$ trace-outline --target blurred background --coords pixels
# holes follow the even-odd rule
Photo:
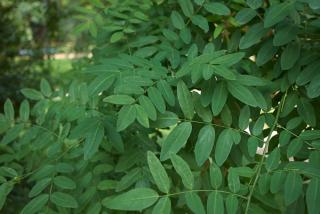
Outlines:
[[[83,64],[88,60],[91,47],[94,29],[88,30],[90,26],[89,20],[92,7],[92,0],[1,0],[0,5],[0,103],[1,108],[6,98],[10,98],[14,104],[19,103],[23,97],[20,92],[20,88],[33,87],[38,88],[39,82],[41,78],[45,78],[55,87],[61,87],[70,82],[70,79],[77,75]]]

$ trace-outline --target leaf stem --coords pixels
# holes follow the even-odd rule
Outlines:
[[[295,137],[299,139],[301,139],[301,137],[296,134],[283,126],[279,124],[277,124],[278,128],[280,128],[289,133]],[[319,149],[315,148],[313,145],[308,142],[304,140],[301,140],[301,141],[309,146],[314,149],[319,151]]]
[[[159,196],[162,197],[167,197],[174,196],[182,194],[184,194],[192,192],[218,192],[226,194],[231,194],[243,199],[247,200],[247,197],[244,196],[239,194],[234,193],[227,191],[220,190],[216,190],[212,189],[214,190],[190,190],[179,192],[174,193],[170,193],[165,195]]]
[[[245,131],[238,129],[232,127],[226,126],[219,124],[208,122],[204,122],[200,121],[190,120],[186,119],[178,118],[178,120],[182,121],[193,122],[191,123],[207,124],[217,127],[229,129],[231,129],[241,133],[245,134],[249,136],[251,136],[257,139],[262,142],[264,142],[264,140],[254,135],[252,135],[249,133]],[[172,119],[174,119],[173,117]]]
[[[254,191],[255,187],[256,186],[261,173],[261,171],[265,158],[268,148],[269,143],[272,137],[272,134],[277,126],[279,118],[280,113],[282,108],[281,108],[284,102],[285,98],[285,96],[283,96],[278,106],[278,107],[275,120],[272,126],[266,141],[265,142],[265,146],[263,151],[261,160],[260,161],[258,166],[256,175],[251,190],[250,190],[246,206],[245,213],[246,214],[248,214],[252,196]]]

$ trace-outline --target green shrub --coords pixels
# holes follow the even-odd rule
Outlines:
[[[42,80],[39,90],[23,88],[22,93],[29,99],[21,103],[19,111],[15,113],[9,99],[4,106],[4,114],[0,114],[0,132],[3,136],[0,146],[1,152],[0,185],[0,205],[6,213],[73,213],[123,213],[127,212],[162,213],[319,213],[320,193],[320,129],[318,108],[320,99],[319,50],[320,3],[314,0],[271,1],[253,0],[214,1],[196,0],[169,0],[111,1],[107,4],[92,0],[92,11],[83,11],[92,17],[91,21],[82,23],[77,30],[89,30],[97,42],[92,61],[85,70],[87,82],[74,80],[67,91],[52,91],[47,81]]]

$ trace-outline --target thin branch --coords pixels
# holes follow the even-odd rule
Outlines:
[[[260,161],[258,166],[256,175],[254,181],[253,185],[249,193],[249,194],[245,211],[245,214],[248,214],[252,196],[256,185],[260,176],[262,167],[264,162],[267,151],[268,146],[270,141],[272,137],[272,134],[276,128],[278,123],[280,113],[282,108],[281,108],[284,102],[286,96],[283,96],[278,107],[275,120],[272,126],[266,141],[261,160]]]
[[[225,194],[229,194],[234,195],[240,198],[247,200],[247,196],[246,198],[245,196],[234,193],[227,191],[220,190],[216,190],[212,189],[214,190],[191,190],[179,192],[174,193],[170,193],[165,195],[159,196],[162,197],[167,197],[174,196],[182,194],[185,194],[191,192],[217,192]]]

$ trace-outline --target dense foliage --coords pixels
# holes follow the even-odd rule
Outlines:
[[[53,91],[46,80],[42,80],[39,90],[27,88],[20,90],[27,99],[21,103],[19,112],[15,112],[9,99],[4,106],[4,114],[0,114],[0,131],[3,135],[0,145],[0,206],[4,213],[120,213],[132,212],[155,213],[300,213],[319,214],[320,192],[320,116],[317,108],[320,103],[319,47],[320,31],[320,2],[316,0],[245,0],[212,1],[206,0],[176,0],[102,1],[91,1],[94,9],[81,11],[89,17],[77,30],[89,30],[97,43],[91,63],[85,70],[87,81],[73,81],[67,91]]]

